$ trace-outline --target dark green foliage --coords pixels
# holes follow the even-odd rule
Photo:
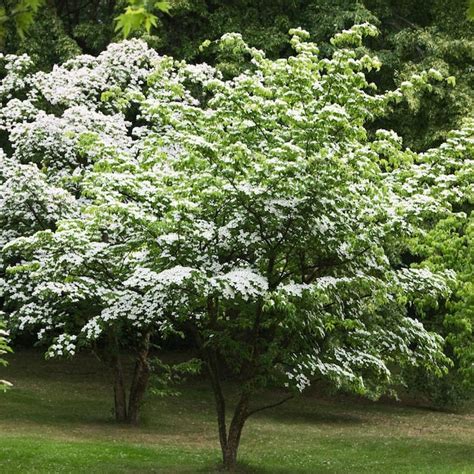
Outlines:
[[[4,49],[10,37],[15,37],[24,38],[27,32],[35,22],[37,13],[45,4],[45,0],[3,0],[0,4],[0,51]]]
[[[465,18],[465,2],[461,0],[442,1],[438,0],[422,2],[397,2],[398,6],[385,16],[380,14],[383,44],[379,46],[387,83],[382,80],[381,86],[390,86],[391,77],[395,77],[397,82],[401,82],[413,74],[435,67],[446,76],[452,76],[450,83],[438,84],[433,90],[414,100],[407,107],[411,109],[409,114],[407,108],[399,107],[389,121],[381,125],[396,129],[404,138],[407,145],[419,151],[438,144],[446,137],[448,131],[459,126],[460,119],[472,113],[474,101],[474,24]]]
[[[167,396],[176,396],[181,394],[177,387],[178,385],[183,383],[191,376],[198,375],[202,369],[202,364],[200,360],[196,359],[191,359],[184,362],[170,364],[164,362],[158,358],[152,358],[150,362],[152,373],[150,383],[149,394],[162,397]]]
[[[40,12],[31,28],[29,29],[28,34],[23,40],[17,38],[15,45],[17,54],[21,54],[26,53],[31,57],[39,69],[49,69],[51,65],[61,63],[81,53],[81,49],[75,40],[67,33],[61,20],[51,8],[44,8]]]

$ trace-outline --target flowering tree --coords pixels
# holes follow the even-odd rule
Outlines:
[[[221,81],[210,68],[185,67],[171,84],[158,79],[142,102],[143,113],[159,130],[146,151],[144,168],[162,176],[166,193],[159,203],[165,210],[149,232],[158,244],[154,255],[127,285],[145,294],[119,301],[110,310],[118,317],[130,317],[141,312],[193,334],[208,370],[216,401],[219,432],[224,464],[229,470],[234,467],[243,425],[250,415],[266,407],[255,404],[257,391],[273,383],[300,392],[315,378],[324,378],[341,388],[376,397],[400,381],[390,368],[397,366],[417,365],[437,371],[444,360],[437,337],[426,332],[420,322],[407,314],[406,302],[434,298],[446,289],[442,278],[427,271],[401,268],[399,257],[423,216],[436,214],[441,206],[434,197],[409,187],[417,177],[413,153],[402,151],[398,136],[382,130],[370,141],[363,125],[383,110],[387,102],[400,98],[400,91],[382,96],[368,93],[363,69],[378,67],[378,61],[344,48],[344,44],[359,45],[362,35],[374,31],[366,25],[337,36],[332,43],[338,48],[331,59],[318,59],[316,46],[302,41],[306,33],[295,29],[292,44],[298,53],[287,60],[269,61],[258,51],[248,48],[237,35],[228,35],[221,43],[251,56],[255,68],[230,81]],[[240,396],[229,425],[226,419],[226,400],[222,386],[222,372],[232,373],[240,383]],[[435,80],[441,79],[435,71],[429,71]],[[409,91],[414,84],[406,83],[403,87]]]
[[[83,179],[95,162],[110,155],[119,155],[126,158],[133,156],[135,143],[130,131],[133,126],[133,113],[112,99],[117,90],[124,94],[144,87],[146,78],[154,69],[154,65],[160,58],[142,43],[132,41],[111,47],[98,58],[85,56],[70,61],[48,73],[28,74],[31,63],[28,57],[3,56],[5,74],[0,86],[0,97],[3,103],[0,113],[0,126],[8,153],[0,151],[0,248],[15,238],[31,236],[40,231],[46,234],[58,230],[58,222],[67,218],[79,221],[87,218],[82,209],[91,202],[83,185]],[[20,269],[33,269],[24,260],[0,261],[0,298],[6,300],[10,327],[16,331],[36,329],[40,341],[51,345],[48,356],[72,355],[73,351],[59,351],[60,344],[70,345],[85,323],[108,306],[108,294],[119,289],[122,276],[132,269],[130,257],[124,274],[123,255],[108,248],[118,246],[116,242],[108,242],[106,228],[114,223],[103,221],[94,231],[100,235],[100,242],[91,246],[81,268],[77,258],[65,256],[55,262],[58,272],[67,272],[72,265],[76,272],[85,271],[84,282],[75,282],[71,276],[61,282],[55,281],[51,271],[40,279],[20,278]],[[149,376],[148,355],[149,334],[128,334],[124,328],[111,328],[95,350],[114,369],[115,413],[118,420],[137,421],[139,405]],[[128,411],[120,352],[127,346],[137,350],[137,361],[130,393]],[[80,231],[55,242],[62,252],[86,244]],[[13,262],[18,264],[6,284],[3,277],[5,267]],[[85,281],[93,288],[88,293]],[[105,280],[101,287],[101,274]],[[125,120],[128,113],[131,121]]]
[[[291,30],[294,57],[269,61],[262,52],[248,47],[237,34],[224,35],[218,46],[250,57],[252,67],[234,79],[224,80],[212,66],[176,63],[170,58],[155,58],[143,78],[129,86],[118,80],[107,89],[102,81],[74,94],[49,94],[56,105],[76,97],[74,106],[93,104],[92,110],[108,115],[134,117],[123,138],[133,142],[123,148],[116,139],[104,144],[100,136],[80,133],[78,142],[82,156],[91,156],[80,175],[80,191],[71,215],[55,220],[55,226],[8,242],[3,251],[9,266],[5,285],[13,322],[40,327],[40,333],[61,331],[50,350],[52,354],[74,353],[78,346],[118,334],[135,338],[143,348],[152,334],[185,333],[191,335],[207,368],[215,398],[220,442],[225,468],[234,469],[242,430],[249,416],[267,407],[258,404],[258,393],[267,386],[276,386],[288,392],[282,401],[321,378],[344,390],[372,397],[396,389],[405,368],[413,365],[440,375],[446,363],[439,336],[427,331],[420,320],[424,308],[448,291],[449,272],[435,273],[426,268],[407,268],[400,257],[426,221],[450,210],[434,187],[425,185],[418,164],[427,158],[404,149],[395,133],[381,129],[371,137],[364,126],[414,89],[443,78],[433,69],[401,85],[402,89],[379,95],[363,73],[380,65],[360,48],[363,36],[377,33],[371,25],[359,25],[334,37],[332,58],[319,58],[317,46],[307,41],[307,33],[299,29]],[[222,384],[223,372],[239,381],[239,397],[229,424],[226,415],[228,402]],[[56,70],[44,80],[63,84],[78,80],[77,69],[69,76]],[[138,377],[138,387],[146,386],[146,377]],[[110,48],[121,58],[120,45]],[[75,64],[95,61],[78,57]]]

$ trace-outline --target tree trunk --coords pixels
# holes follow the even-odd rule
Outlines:
[[[224,469],[231,472],[235,471],[237,464],[237,456],[242,430],[248,415],[249,401],[250,397],[248,393],[243,393],[235,409],[233,418],[230,426],[225,449],[222,449],[223,461]]]
[[[191,330],[194,334],[198,348],[201,352],[201,356],[206,363],[215,399],[219,438],[222,454],[223,464],[224,470],[231,472],[235,471],[237,464],[237,456],[242,430],[249,413],[249,406],[250,394],[247,392],[242,393],[239,401],[236,407],[228,433],[226,423],[226,403],[221,383],[221,378],[218,354],[214,348],[210,347],[204,347],[199,331],[192,325]],[[215,328],[217,311],[216,305],[211,298],[208,301],[208,309],[211,321],[211,326]]]
[[[226,412],[225,400],[219,378],[218,371],[218,363],[214,351],[207,351],[207,365],[215,400],[218,426],[219,439],[222,451],[226,450],[227,442]]]
[[[150,334],[146,333],[141,343],[141,346],[138,352],[132,381],[130,389],[127,420],[130,424],[137,425],[139,420],[139,414],[141,405],[148,386],[150,375],[150,368],[148,360]]]
[[[108,334],[108,339],[106,349],[101,358],[109,365],[112,370],[114,395],[114,414],[117,422],[125,422],[127,419],[127,412],[126,391],[122,364],[120,356],[119,346],[117,337],[114,331],[110,330]]]
[[[127,414],[126,393],[121,362],[119,357],[114,357],[113,365],[114,373],[114,404],[115,418],[117,422],[123,422],[127,420]]]

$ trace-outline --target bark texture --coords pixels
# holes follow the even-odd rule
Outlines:
[[[150,375],[150,366],[148,360],[150,340],[150,335],[148,332],[143,338],[136,359],[132,381],[130,389],[127,420],[129,424],[137,425],[139,421],[139,414],[141,405],[148,386]]]

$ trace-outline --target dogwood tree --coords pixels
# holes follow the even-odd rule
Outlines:
[[[146,312],[148,320],[167,321],[192,334],[207,366],[216,401],[218,425],[224,465],[233,469],[243,425],[250,415],[264,408],[255,398],[261,388],[273,384],[300,392],[315,378],[324,378],[341,388],[376,397],[400,382],[392,366],[420,365],[438,372],[443,359],[438,337],[425,331],[420,321],[407,314],[407,302],[422,302],[446,290],[444,280],[431,272],[400,267],[399,255],[424,216],[438,212],[440,204],[432,195],[407,189],[409,178],[416,179],[413,154],[402,150],[397,136],[381,129],[373,140],[367,137],[365,122],[382,112],[387,102],[399,98],[401,92],[373,95],[361,70],[379,67],[377,60],[342,47],[346,44],[358,45],[363,33],[374,33],[370,27],[363,25],[333,39],[337,49],[331,60],[318,58],[316,45],[302,41],[306,34],[295,29],[292,43],[298,53],[287,60],[268,61],[260,52],[248,48],[236,34],[225,37],[222,45],[242,50],[253,57],[254,69],[230,81],[222,81],[209,68],[186,67],[170,87],[158,81],[142,102],[143,113],[159,130],[146,155],[146,168],[164,176],[168,209],[153,228],[158,244],[153,261],[145,265],[128,284],[146,295],[119,301],[107,312],[123,318]],[[222,373],[232,373],[240,383],[240,396],[229,424],[226,419],[226,400],[222,386]],[[204,97],[197,104],[193,90],[192,83]],[[401,167],[405,172],[394,174],[390,170]],[[434,79],[440,79],[435,71],[430,72]]]
[[[119,85],[101,93],[101,111],[109,107],[133,112],[135,126],[130,135],[136,138],[129,153],[110,146],[96,155],[82,176],[79,215],[59,220],[54,227],[10,241],[3,249],[8,263],[7,290],[17,324],[35,324],[43,330],[63,331],[50,349],[54,354],[74,353],[78,347],[120,330],[146,339],[151,334],[185,333],[191,335],[207,368],[214,395],[224,467],[234,469],[243,426],[249,416],[267,407],[260,405],[258,395],[265,387],[276,386],[289,393],[281,401],[301,391],[319,377],[342,389],[374,398],[399,386],[404,367],[417,366],[440,375],[446,363],[439,336],[425,330],[421,320],[423,309],[447,291],[451,273],[404,266],[400,257],[427,220],[449,210],[441,195],[424,183],[417,163],[425,158],[403,149],[395,133],[381,129],[372,137],[366,129],[367,123],[416,87],[429,87],[430,80],[444,80],[433,69],[402,84],[402,89],[379,95],[363,73],[381,65],[361,48],[362,36],[377,33],[371,25],[359,25],[334,37],[332,58],[320,58],[317,47],[300,28],[291,31],[294,56],[273,61],[246,45],[239,35],[229,34],[221,39],[219,46],[250,57],[252,67],[234,79],[224,80],[213,67],[173,62],[169,57],[156,62],[143,87],[128,88]],[[239,398],[228,423],[228,401],[223,386],[224,373],[239,381]],[[83,142],[86,154],[97,149],[97,139]],[[86,312],[76,310],[85,302]]]
[[[82,185],[84,177],[96,161],[114,154],[127,158],[134,157],[135,140],[131,133],[135,120],[132,112],[121,104],[117,93],[130,94],[146,86],[146,77],[154,71],[160,57],[141,42],[131,41],[111,47],[97,58],[82,56],[55,68],[50,72],[29,73],[31,62],[28,57],[1,56],[5,74],[0,85],[0,123],[5,151],[0,153],[0,248],[15,238],[33,236],[37,231],[52,232],[58,229],[58,222],[66,218],[80,221],[88,218],[81,211],[90,201]],[[2,277],[7,263],[0,257],[0,302],[5,300],[9,324],[13,331],[35,330],[41,343],[51,345],[47,356],[66,355],[55,349],[60,342],[74,338],[88,320],[108,306],[107,294],[116,289],[123,275],[123,255],[116,256],[108,249],[106,223],[102,221],[100,229],[96,229],[102,241],[89,249],[88,257],[84,261],[84,270],[79,268],[77,260],[63,258],[57,262],[57,270],[68,272],[67,264],[76,266],[76,272],[87,271],[94,288],[89,294],[83,285],[72,281],[70,275],[62,287],[49,272],[43,279],[16,277],[12,272],[7,285]],[[149,334],[129,334],[124,328],[112,328],[94,349],[114,370],[115,414],[118,420],[138,421],[138,409],[149,375],[148,350]],[[122,349],[131,347],[138,354],[128,404],[120,354]],[[85,243],[79,232],[69,235],[72,239],[55,242],[64,251]],[[100,287],[100,272],[105,272],[105,287]],[[24,255],[17,262],[17,272],[24,262]],[[71,334],[70,338],[64,338],[65,331]],[[116,279],[110,278],[116,272]]]

